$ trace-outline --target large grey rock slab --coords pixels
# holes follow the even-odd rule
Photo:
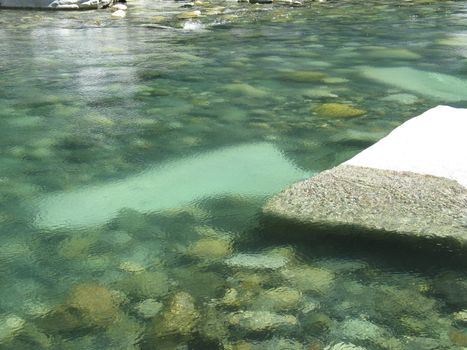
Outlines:
[[[70,10],[77,10],[94,9],[100,7],[104,7],[110,5],[114,0],[0,0],[0,8],[22,8],[45,9]]]
[[[293,185],[273,198],[266,204],[264,211],[269,214],[300,222],[330,227],[343,226],[356,226],[371,232],[384,231],[403,235],[453,239],[463,245],[467,244],[467,136],[467,109],[459,109],[443,106],[438,106],[403,124],[377,143],[360,153],[350,160],[332,169]]]

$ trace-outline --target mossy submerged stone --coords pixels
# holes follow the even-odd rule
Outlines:
[[[367,113],[364,109],[357,108],[349,104],[339,103],[324,103],[313,109],[313,110],[318,116],[330,118],[349,118],[361,116]]]

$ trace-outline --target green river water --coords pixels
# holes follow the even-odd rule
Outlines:
[[[408,349],[467,349],[467,260],[464,252],[437,245],[422,247],[407,243],[335,237],[315,239],[291,226],[270,224],[260,213],[266,198],[297,181],[342,162],[377,141],[402,122],[440,104],[467,108],[467,3],[463,1],[342,1],[318,3],[253,5],[233,2],[199,3],[192,9],[184,1],[131,1],[126,19],[112,20],[108,9],[86,12],[0,11],[0,349],[143,349],[305,349],[309,350]],[[200,9],[201,16],[188,21],[179,14]],[[358,116],[348,117],[335,106],[355,108]]]

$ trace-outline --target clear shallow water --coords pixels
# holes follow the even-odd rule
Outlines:
[[[403,243],[332,239],[308,240],[292,235],[298,229],[273,225],[261,219],[260,208],[267,196],[304,176],[333,166],[373,143],[403,121],[438,104],[467,105],[459,91],[467,80],[466,11],[464,2],[414,3],[361,5],[355,2],[312,4],[299,8],[229,4],[222,15],[206,15],[197,20],[205,29],[194,31],[181,30],[185,21],[174,19],[183,3],[157,2],[151,4],[135,3],[124,21],[112,21],[108,12],[64,13],[0,11],[0,170],[0,344],[7,349],[171,349],[176,348],[211,349],[320,349],[332,343],[350,343],[369,349],[462,349],[466,344],[465,316],[458,313],[467,308],[466,255],[433,249],[404,248]],[[72,219],[88,212],[102,213],[98,198],[119,204],[100,223],[71,225],[64,219],[38,224],[47,213],[53,216],[61,204]],[[329,103],[350,104],[366,112],[357,118],[331,118],[317,112],[319,106]],[[265,157],[257,170],[251,160],[241,169],[227,170],[231,178],[222,178],[221,161],[227,148],[233,163],[253,153]],[[403,68],[407,78],[399,85],[367,76],[369,66],[382,78],[386,68]],[[140,176],[158,181],[161,188],[141,189]],[[261,174],[261,178],[247,181],[236,175]],[[185,178],[175,177],[178,169],[191,169]],[[420,79],[432,93],[416,90]],[[178,192],[181,183],[197,190]],[[88,189],[106,189],[102,195]],[[255,181],[260,189],[251,196]],[[232,177],[240,180],[232,187]]]

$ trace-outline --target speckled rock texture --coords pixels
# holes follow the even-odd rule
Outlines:
[[[347,165],[340,165],[288,188],[268,202],[264,209],[266,213],[305,223],[319,224],[328,226],[351,225],[360,226],[368,230],[379,230],[419,236],[441,238],[452,238],[463,244],[467,244],[467,189],[454,180],[409,172],[403,172]]]
[[[292,186],[270,200],[264,208],[265,213],[278,217],[325,228],[357,228],[359,232],[387,232],[414,237],[446,239],[467,247],[467,136],[467,109],[438,106],[407,121],[376,143],[342,164],[334,168]]]

